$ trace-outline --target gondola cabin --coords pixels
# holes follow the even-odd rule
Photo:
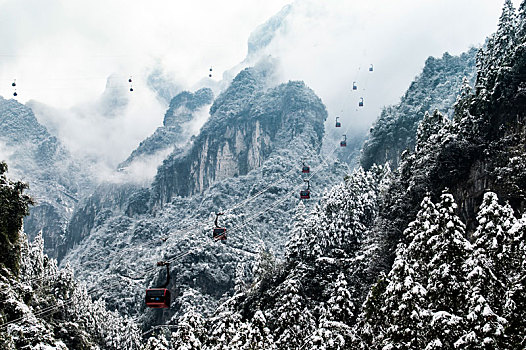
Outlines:
[[[213,229],[213,239],[216,240],[225,240],[227,239],[226,234],[226,228],[221,228],[217,227]]]
[[[335,127],[341,127],[341,122],[339,122],[339,117],[336,117],[336,123]]]
[[[302,169],[302,173],[308,173],[306,174],[310,173],[310,167],[306,165],[303,165]]]
[[[369,68],[369,72],[373,72],[374,68],[373,69],[373,64],[371,64]]]
[[[171,294],[169,290],[165,288],[154,288],[152,289],[147,289],[145,299],[146,306],[152,308],[170,308]]]
[[[353,85],[352,90],[357,90],[357,87],[356,82],[353,82]]]
[[[300,193],[300,199],[310,199],[310,190],[301,190]]]
[[[344,139],[340,142],[340,147],[346,147],[346,135],[343,135]]]
[[[363,98],[360,98],[359,105],[358,103],[359,107],[363,107],[364,105],[364,103]]]

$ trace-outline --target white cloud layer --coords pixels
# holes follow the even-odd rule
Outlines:
[[[214,80],[220,80],[223,72],[243,61],[247,52],[247,39],[252,31],[287,4],[289,0],[196,0],[192,1],[68,0],[0,0],[0,95],[7,97],[12,95],[11,81],[16,78],[19,101],[36,100],[54,108],[39,106],[38,117],[61,137],[72,151],[92,155],[111,168],[127,157],[140,141],[152,133],[162,122],[165,108],[147,88],[146,75],[157,64],[171,76],[177,86],[193,90],[206,85],[215,85],[207,79],[209,66],[214,66]],[[446,51],[457,55],[472,46],[482,44],[486,36],[495,31],[503,1],[489,0],[297,0],[289,16],[266,51],[281,62],[281,81],[303,80],[318,93],[328,107],[331,119],[343,111],[342,122],[357,128],[366,128],[377,116],[382,106],[396,102],[422,68],[427,56],[440,56]],[[111,74],[116,74],[117,82],[114,88],[126,94],[129,88],[127,79],[132,74],[134,91],[121,115],[111,118],[102,114],[97,104]],[[358,97],[365,97],[365,108],[357,110]],[[357,80],[360,92],[351,92],[352,83]],[[370,62],[376,66],[373,74],[366,72]]]

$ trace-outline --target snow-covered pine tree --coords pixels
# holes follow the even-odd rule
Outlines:
[[[262,311],[258,309],[250,322],[242,323],[238,331],[231,344],[230,349],[235,350],[257,350],[261,349],[276,350],[273,337],[267,325],[266,319]]]
[[[219,307],[215,314],[207,320],[206,325],[208,329],[206,340],[206,348],[212,350],[227,350],[231,349],[231,343],[236,336],[240,328],[241,322],[241,315],[233,310],[234,305],[236,301],[236,296],[234,296]]]
[[[294,219],[294,226],[291,233],[290,232],[290,237],[286,245],[286,257],[288,261],[297,260],[301,255],[301,249],[304,244],[303,239],[306,229],[306,208],[302,200],[297,205],[295,212]]]
[[[430,148],[430,145],[435,145],[438,137],[440,136],[440,131],[449,125],[449,120],[444,116],[436,109],[431,115],[427,111],[423,118],[418,127],[417,132],[417,138],[415,147],[415,151],[421,153],[426,150]]]
[[[352,330],[350,326],[351,322],[354,318],[355,307],[352,301],[353,299],[348,289],[348,285],[344,273],[340,272],[335,282],[333,282],[327,292],[331,296],[327,302],[323,307],[317,330],[311,338],[310,343],[313,348],[324,350],[332,349],[336,350],[349,348],[352,340]]]
[[[526,0],[523,0],[520,5],[518,11],[517,22],[518,20],[517,38],[518,44],[523,44],[526,40]]]
[[[494,276],[497,280],[493,284],[484,283],[484,288],[486,288],[488,301],[496,308],[496,312],[501,312],[503,307],[502,300],[502,295],[505,291],[510,276],[514,271],[509,269],[512,267],[512,253],[513,237],[510,236],[510,231],[516,221],[513,210],[508,204],[503,206],[498,203],[498,198],[496,194],[492,192],[487,192],[484,197],[477,216],[478,226],[473,235],[475,241],[474,246],[475,250],[473,255],[478,258],[484,261],[484,265]]]
[[[426,349],[454,348],[454,344],[465,331],[465,322],[460,313],[466,303],[465,297],[466,282],[463,268],[465,262],[472,250],[471,244],[467,240],[465,236],[465,225],[455,213],[457,206],[451,194],[444,192],[437,207],[439,214],[437,221],[437,233],[430,238],[429,245],[431,258],[425,268],[429,273],[427,284],[423,286],[427,290],[430,310],[432,318],[427,336],[429,341]]]
[[[275,342],[278,349],[283,349],[288,348],[293,349],[297,349],[301,347],[305,340],[315,329],[314,318],[307,305],[301,292],[301,282],[293,278],[289,278],[280,286],[278,292],[281,296],[273,310],[275,320],[273,323],[275,330],[274,332],[276,340]]]
[[[173,349],[170,346],[169,342],[166,338],[163,332],[159,332],[159,333],[152,336],[147,340],[146,345],[140,350],[169,350]]]
[[[385,315],[383,327],[385,331],[374,343],[381,344],[381,348],[414,349],[424,349],[427,341],[426,336],[429,330],[430,312],[428,308],[427,292],[420,282],[421,278],[415,270],[418,266],[419,262],[412,259],[406,249],[405,245],[401,244],[397,250],[396,258],[391,271],[387,277],[388,281],[385,292],[383,296],[383,305],[380,311]]]
[[[514,245],[511,264],[510,268],[515,272],[510,275],[509,286],[506,296],[505,317],[509,321],[504,333],[506,333],[508,345],[510,349],[522,349],[526,347],[526,214],[523,214],[522,218],[516,221],[510,231],[510,236],[513,237]]]
[[[198,350],[202,348],[204,333],[205,335],[204,321],[201,315],[191,308],[190,310],[183,315],[179,320],[177,331],[173,334],[172,341],[172,346],[174,349],[185,350]]]
[[[516,31],[517,27],[517,16],[513,4],[511,0],[505,0],[499,21],[497,30],[495,34],[494,47],[492,58],[497,67],[506,65],[510,63],[510,54],[515,46],[516,45],[517,33]]]
[[[503,68],[511,63],[511,56],[516,43],[517,19],[514,7],[511,0],[505,0],[499,22],[497,32],[488,38],[485,48],[482,48],[477,56],[477,66],[478,70],[477,77],[477,94],[480,94],[482,98],[487,100],[494,91],[497,77]]]
[[[509,205],[501,206],[495,193],[489,191],[484,196],[477,218],[479,224],[473,236],[475,240],[473,252],[464,264],[467,277],[467,327],[466,332],[456,344],[459,347],[468,347],[472,349],[494,349],[503,348],[504,342],[504,331],[507,321],[502,317],[505,300],[501,297],[506,294],[511,263],[511,246],[512,241],[509,236],[509,231],[516,220]]]

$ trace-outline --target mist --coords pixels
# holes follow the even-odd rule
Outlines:
[[[232,66],[238,69],[260,57],[271,56],[279,62],[279,81],[302,80],[320,96],[328,108],[330,121],[339,115],[343,124],[353,130],[366,130],[378,116],[383,106],[396,103],[422,68],[427,57],[445,53],[458,54],[483,43],[486,37],[495,31],[503,1],[487,0],[415,0],[383,1],[300,0],[293,2],[291,10],[275,32],[271,41],[251,60],[246,60],[249,34],[291,1],[285,0],[229,0],[221,2],[206,0],[184,2],[158,1],[151,3],[118,0],[110,2],[96,0],[88,2],[67,0],[28,1],[0,0],[0,32],[4,34],[0,47],[0,95],[9,98],[13,94],[12,81],[16,79],[17,100],[32,107],[38,119],[59,137],[73,154],[89,159],[99,169],[115,169],[141,141],[161,125],[168,102],[156,94],[147,80],[153,69],[159,69],[172,90],[194,90],[206,86],[211,87],[216,94],[230,82]],[[116,111],[111,111],[103,98],[107,94],[121,102]],[[205,110],[191,127],[195,134],[208,116]],[[364,97],[364,108],[357,108],[359,97]],[[352,92],[352,82],[356,82],[360,90]],[[213,67],[213,77],[208,79],[209,67]],[[368,72],[369,65],[374,63],[374,72]],[[113,83],[107,86],[110,75]]]

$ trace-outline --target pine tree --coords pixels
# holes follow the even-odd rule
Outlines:
[[[385,317],[382,308],[384,304],[384,297],[389,280],[382,271],[377,282],[372,286],[363,305],[361,313],[352,335],[352,347],[350,348],[357,349],[368,350],[379,349],[385,334]]]
[[[160,333],[150,337],[145,345],[142,350],[167,350],[171,349],[170,345],[168,341],[164,335],[162,331]]]
[[[477,66],[478,70],[477,77],[477,94],[480,94],[483,99],[489,99],[490,95],[494,94],[497,81],[502,69],[510,65],[512,61],[511,59],[517,40],[516,34],[517,28],[517,19],[513,5],[511,0],[505,0],[499,21],[497,32],[492,35],[488,40],[485,48],[482,48],[477,57]]]
[[[468,327],[467,332],[457,343],[458,346],[468,346],[474,349],[500,349],[503,343],[506,320],[502,317],[504,305],[502,295],[506,295],[506,287],[509,274],[508,267],[511,261],[511,240],[508,233],[515,221],[512,209],[508,206],[502,206],[498,204],[498,199],[496,193],[488,192],[484,196],[477,218],[479,224],[474,234],[475,241],[474,250],[471,256],[465,263],[465,270],[467,274],[467,299],[468,303],[467,312]]]
[[[320,319],[318,328],[311,340],[311,344],[313,348],[322,349],[346,349],[351,345],[352,333],[350,325],[354,318],[354,307],[351,294],[348,289],[348,285],[345,276],[343,272],[340,272],[335,282],[331,284],[328,293],[331,297],[323,308]]]
[[[296,208],[294,218],[294,226],[289,239],[286,246],[286,254],[287,260],[291,262],[297,260],[301,256],[302,246],[304,245],[303,240],[304,235],[306,231],[305,223],[306,221],[306,209],[303,201],[300,201]]]
[[[492,192],[487,192],[484,197],[477,216],[478,226],[473,235],[475,239],[475,255],[485,261],[484,266],[498,279],[497,283],[494,287],[500,289],[494,290],[488,290],[486,294],[491,295],[494,300],[489,300],[492,305],[498,306],[498,311],[502,310],[502,304],[499,305],[501,299],[500,295],[503,293],[509,277],[511,273],[510,269],[512,260],[512,248],[513,240],[509,232],[516,221],[513,211],[509,204],[502,206],[498,203],[498,199],[496,194]],[[488,288],[491,286],[485,283],[484,287]]]
[[[431,328],[428,334],[429,340],[428,349],[453,348],[455,343],[464,332],[465,323],[460,313],[465,302],[465,277],[463,269],[465,262],[472,250],[471,245],[465,237],[465,226],[455,213],[456,205],[452,195],[444,192],[437,207],[439,214],[437,221],[437,234],[431,237],[429,241],[431,259],[425,268],[430,272],[425,287],[428,293],[429,302],[428,306],[432,312]]]
[[[522,349],[526,347],[526,214],[523,214],[522,218],[516,221],[510,231],[510,236],[513,237],[514,246],[510,268],[515,272],[510,275],[509,287],[506,295],[505,316],[508,321],[508,325],[505,331],[508,338],[508,345],[510,349]]]
[[[274,308],[276,317],[274,325],[276,337],[276,346],[279,348],[299,348],[303,342],[314,329],[314,323],[312,314],[308,309],[305,301],[301,294],[301,283],[297,279],[289,278],[281,286],[278,292],[281,297]]]
[[[180,318],[177,329],[172,338],[172,347],[176,349],[185,350],[198,350],[202,348],[202,344],[204,333],[205,335],[204,321],[201,315],[194,310],[192,308]]]
[[[448,119],[441,114],[438,110],[434,110],[433,114],[425,113],[424,117],[420,123],[417,130],[417,136],[415,148],[416,152],[420,153],[431,148],[431,145],[435,145],[440,133],[445,127],[449,125]]]
[[[517,18],[513,4],[511,0],[505,0],[500,18],[499,19],[498,28],[495,36],[493,53],[492,58],[494,59],[497,66],[501,66],[509,64],[510,53],[516,44],[516,38]]]
[[[254,315],[251,321],[247,323],[243,323],[237,333],[233,340],[230,348],[234,350],[252,350],[267,349],[271,350],[276,349],[273,338],[267,325],[266,319],[262,311],[258,310]]]
[[[233,339],[236,337],[241,325],[241,315],[233,310],[236,299],[234,299],[238,296],[234,296],[222,305],[221,305],[213,316],[207,320],[207,327],[209,330],[206,340],[206,349],[217,350],[227,350],[231,349]]]
[[[518,11],[518,19],[517,17],[518,25],[517,36],[517,40],[519,44],[524,43],[526,40],[526,1],[524,0],[523,0],[520,5]]]

